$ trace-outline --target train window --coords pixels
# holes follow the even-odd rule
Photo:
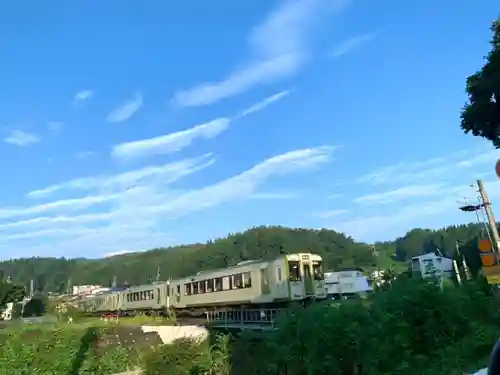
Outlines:
[[[177,285],[177,296],[180,296],[181,291],[180,286],[181,285]]]
[[[206,282],[204,280],[199,282],[199,293],[201,294],[206,292]]]
[[[243,288],[243,275],[241,274],[235,274],[237,275],[233,275],[233,289],[238,289]]]
[[[170,295],[170,289],[167,285],[166,290],[166,294],[168,298]]]
[[[223,279],[221,278],[215,278],[215,291],[222,291],[223,289]]]
[[[324,275],[321,261],[313,261],[313,272],[314,280],[322,280],[324,279]]]
[[[251,288],[252,284],[251,279],[251,272],[246,272],[243,274],[244,288]]]
[[[185,283],[185,295],[189,295],[193,294],[191,292],[192,288],[191,287],[191,283],[187,283],[186,285]]]
[[[210,293],[214,291],[214,279],[211,279],[207,280],[207,287],[206,289],[207,293]]]
[[[198,284],[197,282],[193,282],[192,284],[193,288],[193,294],[198,294]]]
[[[282,269],[280,268],[277,269],[278,281],[282,281]]]
[[[289,280],[293,282],[298,281],[302,280],[301,279],[300,265],[298,261],[290,261],[288,262],[289,270]]]

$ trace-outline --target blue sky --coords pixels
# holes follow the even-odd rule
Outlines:
[[[204,2],[55,0],[50,2],[8,2],[0,14],[0,136],[0,162],[3,174],[0,202],[0,258],[39,256],[96,257],[112,253],[208,240],[261,224],[336,229],[363,241],[391,239],[414,227],[437,227],[474,220],[470,215],[457,211],[458,201],[476,196],[469,186],[477,178],[483,178],[492,200],[500,199],[500,186],[493,170],[499,153],[485,141],[460,133],[458,116],[465,100],[464,79],[482,65],[482,57],[489,51],[489,24],[500,12],[499,2],[484,0],[479,7],[472,2],[441,1],[349,0],[314,0],[230,1]]]

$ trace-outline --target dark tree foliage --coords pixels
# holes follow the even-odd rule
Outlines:
[[[146,283],[155,277],[159,266],[162,280],[195,274],[199,271],[224,267],[249,259],[271,259],[282,253],[305,252],[309,251],[319,254],[323,257],[327,271],[355,267],[368,271],[375,267],[384,269],[395,268],[400,271],[404,268],[410,258],[438,248],[445,256],[454,257],[457,241],[462,244],[471,243],[469,253],[473,255],[475,240],[481,232],[481,225],[475,224],[449,227],[439,230],[415,229],[394,241],[375,244],[378,255],[374,256],[372,247],[366,244],[358,243],[341,233],[325,229],[321,230],[295,229],[280,227],[257,227],[242,233],[231,234],[224,238],[201,244],[154,249],[146,252],[131,253],[102,259],[71,259],[41,258],[19,259],[0,262],[0,271],[22,285],[29,285],[30,280],[34,279],[36,291],[51,292],[64,292],[70,278],[73,285],[90,284],[108,285],[115,275],[118,285],[134,285]],[[392,255],[397,261],[390,260]]]
[[[477,224],[469,224],[467,225],[451,226],[439,230],[421,229],[414,229],[408,232],[405,236],[398,238],[392,242],[395,249],[395,258],[400,261],[407,261],[416,256],[429,252],[441,251],[443,255],[451,258],[455,253],[458,244],[464,244],[474,240],[476,245],[475,249],[477,250],[477,237],[482,233],[484,226]]]
[[[466,89],[469,99],[461,114],[461,127],[466,133],[471,132],[475,136],[480,136],[487,139],[493,143],[496,148],[500,148],[500,17],[491,25],[492,37],[491,42],[492,48],[486,58],[485,65],[477,72],[467,78]]]
[[[24,287],[11,283],[6,280],[0,279],[0,309],[5,306],[5,304],[12,302],[18,302],[22,300],[25,296],[25,292]]]

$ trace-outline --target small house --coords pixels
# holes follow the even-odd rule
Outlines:
[[[421,277],[425,278],[433,276],[445,278],[451,278],[453,271],[453,263],[452,259],[447,258],[441,255],[432,252],[411,258],[411,267],[412,275]]]

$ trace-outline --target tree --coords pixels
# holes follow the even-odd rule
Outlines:
[[[4,280],[0,280],[0,308],[3,308],[7,303],[14,302],[18,302],[23,299],[25,295],[25,291],[22,286],[11,283]]]
[[[487,56],[485,65],[477,72],[467,78],[466,89],[469,99],[461,114],[461,127],[465,133],[471,132],[475,136],[479,136],[487,139],[493,143],[496,148],[500,148],[500,17],[491,25],[492,37],[490,42],[492,49]]]

